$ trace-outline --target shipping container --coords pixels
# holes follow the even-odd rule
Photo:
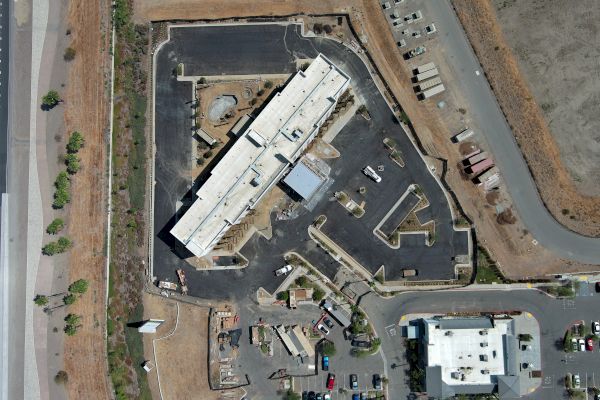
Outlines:
[[[429,70],[422,73],[417,74],[416,76],[417,82],[420,82],[430,78],[432,78],[438,75],[439,73],[436,67],[433,69]]]
[[[425,91],[421,93],[421,99],[424,100],[445,91],[445,88],[443,84],[439,84],[441,85],[436,86]]]
[[[420,91],[424,91],[428,89],[438,85],[442,83],[441,78],[437,77],[434,78],[423,82],[419,82],[418,89]]]

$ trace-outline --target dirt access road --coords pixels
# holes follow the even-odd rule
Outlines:
[[[573,156],[572,152],[562,153],[538,104],[521,71],[514,55],[503,34],[502,29],[496,18],[494,7],[489,0],[475,2],[466,0],[453,0],[453,4],[470,41],[484,69],[502,110],[515,136],[545,204],[554,217],[562,224],[573,231],[590,236],[600,236],[600,199],[596,192],[597,188],[581,191],[576,186],[571,175],[560,158]],[[586,134],[570,132],[578,129],[578,124],[574,124],[570,129],[564,129],[564,123],[557,126],[565,131],[556,133],[564,145],[579,147],[586,141],[581,142],[579,137]],[[540,27],[557,31],[560,29],[541,22],[528,22],[518,15],[519,26],[528,25],[528,29],[541,36]],[[546,108],[551,108],[552,102],[564,102],[565,91],[557,88],[559,92],[552,96],[541,96],[540,90],[536,93]],[[546,71],[540,75],[529,74],[530,78],[536,79],[535,83],[539,87],[545,85],[536,81],[544,81],[549,86],[555,77]],[[555,35],[546,34],[547,48],[559,47]],[[573,53],[569,48],[567,57],[572,68],[578,69],[573,60],[577,58],[578,53]],[[573,113],[566,110],[559,117],[569,122],[573,117]],[[592,111],[582,117],[594,120],[596,113]],[[560,18],[569,21],[575,21],[562,13]],[[523,37],[529,37],[531,33],[520,31]],[[588,185],[598,178],[591,177],[587,180]],[[589,57],[588,52],[584,48],[582,57]],[[583,91],[589,94],[594,89],[588,88]],[[571,40],[576,41],[577,35],[572,35]],[[556,6],[559,2],[546,2]],[[566,47],[578,47],[575,43]],[[539,13],[535,11],[528,15]]]
[[[70,307],[70,312],[83,316],[81,328],[75,336],[66,337],[64,346],[65,368],[69,376],[67,388],[70,399],[107,399],[112,397],[107,378],[106,347],[104,336],[106,316],[105,294],[106,290],[105,280],[106,178],[106,149],[105,132],[108,126],[108,116],[109,96],[107,83],[110,76],[109,34],[105,33],[109,23],[110,1],[69,1],[68,19],[72,40],[71,46],[76,50],[76,57],[71,63],[68,90],[65,96],[65,123],[68,133],[76,130],[82,132],[85,138],[85,145],[79,153],[82,168],[72,180],[72,201],[69,207],[70,221],[69,233],[75,244],[69,259],[69,280],[85,279],[89,281],[90,291]]]
[[[448,130],[442,122],[434,104],[420,104],[415,97],[410,78],[412,74],[399,53],[379,4],[374,1],[340,1],[336,0],[287,2],[268,0],[249,2],[238,0],[224,2],[213,0],[202,1],[194,0],[148,0],[135,3],[135,18],[138,23],[176,19],[197,20],[268,15],[273,16],[300,13],[312,13],[316,14],[339,13],[348,14],[357,33],[366,46],[391,90],[413,122],[414,128],[423,146],[430,155],[447,159],[450,166],[456,165],[461,158],[458,149],[450,144]],[[561,271],[590,270],[589,266],[566,262],[539,246],[532,245],[531,236],[519,221],[512,225],[499,225],[493,207],[488,206],[482,192],[474,188],[471,183],[463,180],[455,169],[450,168],[446,180],[453,189],[466,213],[473,221],[479,237],[483,239],[487,248],[503,268],[504,272],[513,277],[539,275]]]

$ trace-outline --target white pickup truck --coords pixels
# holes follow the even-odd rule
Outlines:
[[[278,276],[285,275],[291,271],[292,271],[293,267],[292,266],[288,264],[276,270],[275,271],[275,275]]]

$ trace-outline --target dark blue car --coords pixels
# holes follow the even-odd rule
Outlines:
[[[323,356],[322,361],[322,367],[323,371],[328,371],[329,369],[329,356]]]

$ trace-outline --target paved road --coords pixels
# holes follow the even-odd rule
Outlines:
[[[441,45],[447,55],[447,67],[451,68],[458,84],[470,107],[469,112],[486,138],[516,208],[526,227],[540,244],[560,256],[572,260],[592,264],[600,264],[600,239],[581,236],[569,230],[557,222],[546,209],[540,197],[535,184],[512,133],[483,74],[476,76],[474,71],[482,69],[469,44],[457,18],[448,0],[443,1],[423,2],[423,10],[437,26]]]
[[[587,290],[588,296],[579,296],[572,300],[554,299],[534,289],[493,291],[452,291],[404,293],[390,299],[381,299],[362,282],[353,284],[352,289],[359,294],[364,294],[360,303],[369,316],[382,340],[382,346],[388,365],[388,376],[390,380],[390,398],[398,399],[407,398],[407,387],[404,383],[403,371],[405,367],[404,350],[399,335],[391,332],[402,316],[411,313],[438,313],[476,311],[495,312],[517,310],[530,312],[539,321],[541,338],[543,383],[541,387],[528,397],[536,399],[553,398],[561,398],[564,386],[560,380],[569,372],[580,373],[583,377],[588,372],[590,381],[596,377],[592,373],[600,371],[600,356],[599,352],[572,353],[567,357],[562,350],[562,339],[567,328],[576,320],[584,320],[587,324],[600,317],[597,305],[599,296]],[[389,367],[393,363],[404,366],[393,370]]]

